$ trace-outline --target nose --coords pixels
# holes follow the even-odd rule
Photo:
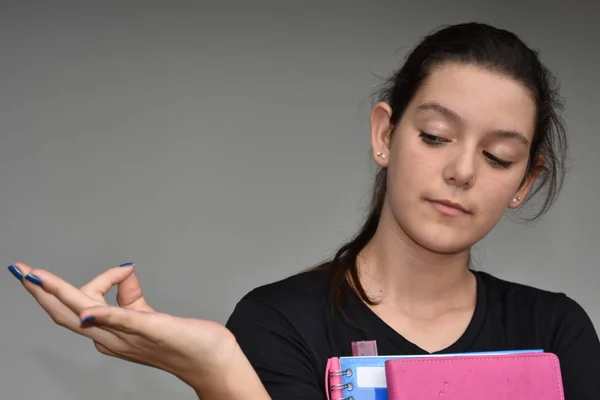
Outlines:
[[[476,170],[476,162],[475,151],[469,151],[463,147],[464,148],[456,149],[455,154],[451,155],[450,159],[443,171],[443,177],[446,182],[451,185],[463,188],[469,188],[473,186],[475,182]]]

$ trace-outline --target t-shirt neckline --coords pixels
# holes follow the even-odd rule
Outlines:
[[[355,312],[359,318],[360,325],[368,326],[368,331],[380,333],[373,338],[368,338],[365,340],[387,341],[392,347],[406,354],[438,354],[459,353],[468,352],[481,331],[487,312],[487,289],[484,282],[479,273],[475,271],[471,270],[476,278],[476,303],[474,312],[468,325],[464,332],[455,342],[444,349],[430,353],[402,336],[384,321],[372,310],[351,290],[350,291],[352,298],[351,304],[355,304]]]

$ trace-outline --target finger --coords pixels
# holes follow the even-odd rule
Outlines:
[[[130,308],[136,310],[149,312],[153,310],[146,302],[143,296],[143,291],[136,273],[133,271],[128,277],[118,284],[117,303],[122,307]]]
[[[104,298],[111,288],[127,279],[133,272],[133,265],[114,267],[98,275],[93,279],[81,287],[79,290],[91,298],[102,302],[106,302]]]
[[[46,312],[55,324],[66,328],[81,335],[86,336],[94,340],[100,340],[104,342],[114,341],[117,338],[106,330],[99,327],[89,327],[91,328],[82,327],[78,315],[69,308],[53,295],[46,292],[41,286],[29,283],[31,284],[23,284],[38,303]],[[32,268],[22,263],[16,263],[15,266],[19,274],[24,277],[31,275]]]
[[[86,320],[93,321],[94,325],[109,328],[112,330],[127,334],[140,336],[155,342],[160,342],[163,336],[164,329],[169,327],[169,322],[165,320],[170,316],[154,312],[143,312],[119,307],[103,306],[95,306],[82,311],[79,316],[81,320]]]
[[[99,305],[100,303],[81,292],[79,289],[66,282],[57,276],[47,271],[39,269],[34,269],[22,263],[15,264],[23,273],[25,278],[22,282],[26,289],[32,294],[39,293],[39,288],[57,298],[62,303],[76,314],[79,314],[83,309],[94,306]]]

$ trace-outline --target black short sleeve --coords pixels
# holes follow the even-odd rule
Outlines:
[[[600,357],[600,343],[594,325],[586,312],[577,302],[566,296],[562,295],[558,301],[555,318],[554,342],[551,350],[559,356],[566,400],[597,400],[600,396],[600,369],[597,364]]]
[[[282,313],[273,306],[260,300],[245,297],[236,306],[226,325],[235,336],[241,348],[259,376],[263,384],[273,400],[319,400],[325,398],[324,383],[319,382],[320,371],[316,370],[309,346],[304,341],[296,326]]]

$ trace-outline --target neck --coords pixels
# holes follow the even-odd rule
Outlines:
[[[436,253],[424,248],[414,241],[398,227],[393,218],[383,216],[376,233],[371,241],[359,255],[358,266],[361,283],[369,296],[387,306],[407,311],[432,310],[441,307],[458,307],[473,301],[476,289],[475,277],[467,268],[469,255],[468,251],[451,254]]]

